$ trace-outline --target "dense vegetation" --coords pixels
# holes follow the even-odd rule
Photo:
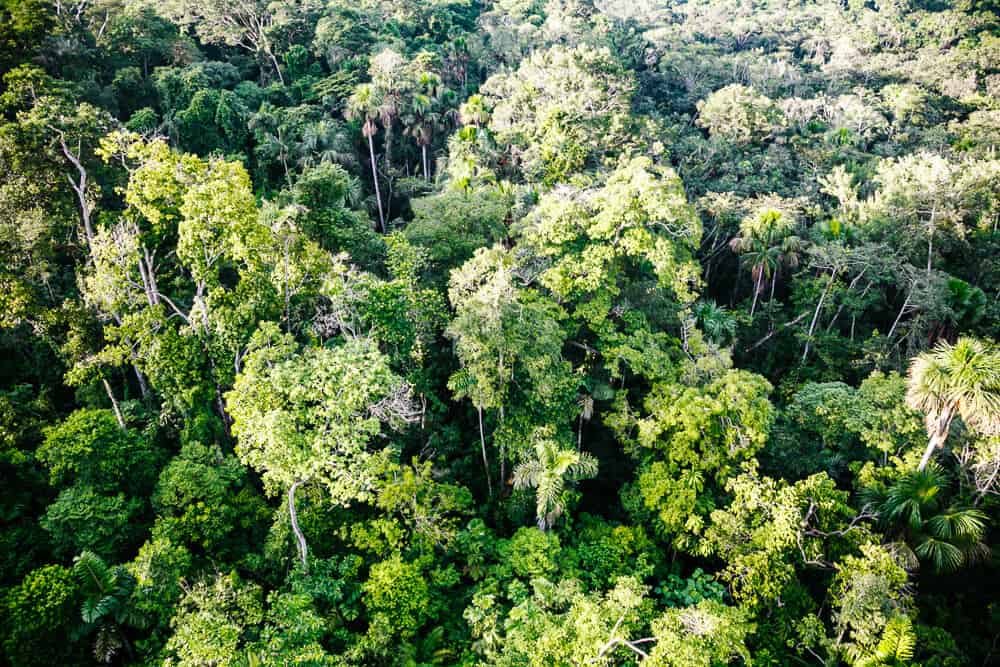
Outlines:
[[[1000,6],[990,0],[687,0],[425,0],[0,0],[0,665],[297,665],[985,665],[1000,660],[1000,347]]]

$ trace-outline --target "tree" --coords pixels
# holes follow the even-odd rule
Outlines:
[[[749,663],[750,655],[745,639],[756,629],[745,610],[737,607],[731,607],[714,600],[704,600],[694,605],[680,609],[669,610],[651,623],[652,633],[657,643],[643,662],[656,667],[691,666],[709,667],[720,664],[729,664],[736,659],[741,659]]]
[[[755,282],[750,312],[751,319],[765,279],[771,280],[771,298],[772,300],[780,269],[784,264],[793,268],[798,265],[798,257],[804,242],[792,233],[796,226],[796,220],[790,211],[769,207],[765,205],[753,214],[742,221],[740,227],[740,235],[732,239],[730,246],[733,250],[744,257],[751,267],[751,274]]]
[[[307,0],[286,0],[276,3],[265,0],[210,0],[206,2],[195,0],[169,0],[162,8],[166,16],[181,26],[192,28],[205,42],[239,47],[267,61],[282,84],[284,80],[273,43],[273,33],[278,15],[275,10],[294,17],[307,11],[311,3]]]
[[[110,567],[97,555],[89,551],[85,551],[74,558],[73,571],[79,582],[84,598],[81,610],[82,619],[88,629],[96,629],[94,644],[94,655],[101,662],[110,663],[123,647],[130,658],[134,657],[134,650],[125,632],[125,625],[143,626],[143,620],[132,606],[130,599],[137,582],[124,566]]]
[[[933,350],[920,354],[911,361],[908,373],[907,405],[925,414],[928,443],[917,469],[924,470],[935,450],[942,449],[949,435],[954,417],[960,416],[965,424],[974,431],[987,435],[1000,434],[1000,356],[991,343],[974,338],[962,337],[954,344],[942,341]]]
[[[568,376],[568,366],[561,354],[564,338],[560,323],[564,313],[558,305],[533,290],[522,290],[517,287],[513,256],[498,245],[491,248],[482,248],[458,270],[452,272],[449,287],[449,298],[457,314],[445,333],[455,341],[455,350],[462,368],[452,375],[447,384],[457,398],[470,398],[477,411],[481,449],[488,488],[492,492],[482,416],[484,409],[497,409],[503,417],[511,386],[519,376],[530,382],[531,393],[544,400],[557,398],[562,385],[559,380]],[[506,452],[500,449],[500,474],[504,479]]]
[[[598,462],[592,455],[571,449],[563,448],[555,438],[552,429],[540,429],[535,431],[533,438],[534,442],[535,458],[521,463],[514,469],[513,482],[515,489],[534,489],[536,497],[536,516],[539,529],[544,531],[552,527],[565,508],[565,488],[567,483],[572,483],[597,476]]]
[[[941,467],[932,462],[925,469],[906,471],[882,494],[873,494],[873,502],[888,533],[903,542],[915,558],[929,564],[934,573],[951,572],[976,562],[988,556],[989,548],[983,540],[989,519],[988,515],[976,508],[964,506],[959,502],[948,502],[948,478]]]
[[[740,84],[732,84],[714,92],[698,104],[698,124],[708,129],[712,137],[739,144],[745,144],[766,139],[781,127],[781,110],[767,97],[753,89]]]
[[[280,333],[276,325],[265,322],[251,340],[242,370],[227,398],[227,407],[233,418],[233,432],[238,441],[236,452],[244,463],[261,472],[267,492],[285,491],[303,568],[308,566],[306,541],[296,519],[295,492],[303,484],[323,484],[333,502],[345,506],[373,495],[378,464],[390,456],[388,448],[370,450],[370,442],[381,430],[383,422],[399,423],[415,417],[409,402],[409,388],[389,368],[388,359],[366,338],[351,339],[336,347],[299,349],[290,335]]]
[[[379,116],[379,111],[382,105],[381,92],[376,89],[372,83],[358,84],[348,100],[345,114],[348,118],[362,120],[362,133],[368,141],[369,153],[375,195],[379,216],[379,231],[385,233],[385,218],[379,185],[379,180],[374,149],[373,137],[377,130],[376,120]]]
[[[164,648],[166,663],[178,667],[196,667],[206,665],[217,665],[221,667],[235,667],[239,662],[242,652],[248,646],[250,631],[262,623],[264,614],[261,588],[257,585],[242,581],[236,572],[220,574],[185,587],[185,594],[177,606],[176,614],[171,621],[172,634]]]

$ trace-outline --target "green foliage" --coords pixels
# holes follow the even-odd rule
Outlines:
[[[281,334],[275,325],[265,325],[254,337],[244,363],[244,368],[227,400],[234,419],[233,432],[239,440],[237,452],[243,462],[262,472],[266,488],[274,494],[298,482],[312,481],[324,485],[335,503],[346,504],[371,497],[376,463],[388,453],[383,450],[370,451],[368,442],[381,431],[381,421],[401,420],[407,407],[405,394],[398,406],[386,399],[402,386],[389,368],[386,359],[367,338],[349,339],[343,345],[331,348],[308,348],[299,352],[290,336]]]
[[[3,600],[3,613],[4,621],[3,646],[5,653],[13,663],[28,665],[45,665],[71,658],[72,646],[65,641],[71,629],[76,625],[79,598],[76,582],[70,569],[57,565],[48,565],[31,572],[16,586],[5,592]]]
[[[73,0],[0,0],[0,430],[0,664],[9,665],[646,665],[989,665],[1000,630],[996,521],[1000,483],[1000,260],[1000,16],[996,2],[807,2],[523,0]]]
[[[241,649],[246,648],[250,631],[262,622],[264,614],[260,587],[243,581],[234,573],[227,575],[219,574],[210,580],[200,581],[190,586],[178,604],[176,614],[171,621],[172,635],[165,645],[165,664],[180,667],[209,664],[224,666],[237,665]]]
[[[373,565],[364,586],[364,603],[371,614],[371,631],[387,632],[405,639],[410,638],[423,623],[429,603],[429,590],[423,574],[417,565],[404,561],[397,555],[389,559]],[[385,641],[385,637],[380,637],[378,641]]]

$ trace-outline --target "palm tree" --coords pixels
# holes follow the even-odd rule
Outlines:
[[[986,531],[987,515],[978,509],[947,502],[949,480],[942,468],[935,462],[923,469],[906,472],[880,497],[874,497],[872,502],[887,533],[898,538],[900,544],[912,550],[911,556],[930,565],[934,572],[948,572],[956,570],[988,555],[989,550],[983,540]]]
[[[302,133],[302,139],[296,147],[298,155],[297,163],[300,168],[306,168],[325,163],[334,163],[350,167],[355,160],[351,147],[349,136],[341,122],[328,119],[322,119],[306,126]]]
[[[932,350],[919,355],[912,360],[908,374],[907,404],[912,408],[924,412],[929,441],[917,470],[924,470],[935,449],[943,448],[955,416],[959,414],[969,428],[983,435],[1000,435],[1000,356],[992,344],[975,338],[962,337],[953,345],[943,341]]]
[[[439,115],[434,108],[434,102],[432,98],[422,93],[415,93],[411,98],[409,108],[403,118],[404,133],[414,138],[421,150],[421,159],[422,169],[425,179],[429,181],[430,177],[427,149],[433,137],[433,130],[439,119]]]
[[[700,301],[693,307],[693,313],[705,336],[715,344],[721,346],[732,340],[735,336],[736,330],[736,321],[726,308],[718,305],[713,299],[706,301]]]
[[[743,256],[745,261],[751,266],[751,273],[755,282],[750,314],[753,318],[757,301],[762,290],[764,278],[771,280],[771,299],[773,295],[778,273],[783,264],[796,266],[803,243],[800,238],[791,234],[796,224],[795,220],[791,215],[767,206],[754,215],[744,219],[740,226],[740,235],[730,240],[730,246],[733,251]]]
[[[564,509],[564,493],[566,484],[594,477],[597,473],[598,461],[588,453],[562,448],[551,436],[551,429],[538,429],[534,437],[535,459],[519,464],[514,472],[513,481],[515,489],[535,489],[537,524],[540,530],[544,531],[552,527]]]
[[[385,218],[382,205],[374,148],[373,136],[377,131],[376,120],[379,116],[382,105],[381,96],[377,89],[369,83],[364,83],[358,85],[348,100],[345,115],[350,119],[363,120],[362,134],[367,138],[369,149],[372,174],[379,217],[379,229],[383,234],[385,231]]]
[[[485,99],[479,94],[472,94],[461,106],[459,112],[459,116],[462,123],[466,125],[471,125],[477,129],[489,120],[489,112],[487,111]]]

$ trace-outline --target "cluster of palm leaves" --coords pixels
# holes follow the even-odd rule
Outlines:
[[[514,470],[513,483],[515,489],[534,489],[536,494],[536,506],[537,524],[540,530],[544,531],[552,527],[565,508],[566,485],[594,477],[597,473],[598,465],[597,459],[588,453],[562,447],[555,439],[542,434],[537,434],[534,442],[535,458],[520,464]]]
[[[960,416],[965,425],[977,433],[988,436],[1000,434],[1000,354],[990,342],[963,336],[954,345],[942,340],[933,350],[914,357],[909,370],[907,402],[910,407],[925,413],[929,442],[919,465],[920,470],[925,468],[935,450],[943,448],[955,417]]]
[[[99,662],[110,663],[123,647],[131,657],[132,649],[124,630],[124,626],[143,627],[144,620],[130,603],[131,597],[136,585],[136,579],[122,566],[109,567],[98,554],[85,550],[74,559],[73,571],[79,582],[84,599],[81,608],[81,616],[84,623],[82,633],[96,632],[94,640],[94,656]]]
[[[950,488],[952,482],[942,467],[932,462],[925,469],[905,472],[885,492],[869,492],[867,500],[876,511],[887,536],[894,540],[898,551],[912,567],[923,563],[936,573],[952,572],[988,557],[989,550],[983,539],[987,528],[988,516],[977,508],[963,505],[954,498]]]

